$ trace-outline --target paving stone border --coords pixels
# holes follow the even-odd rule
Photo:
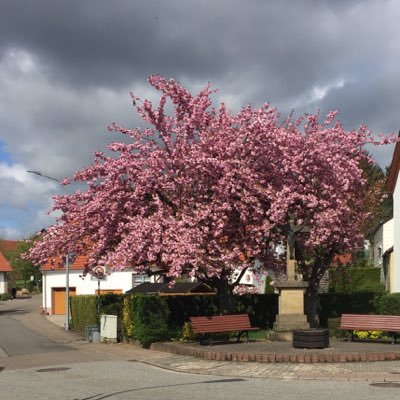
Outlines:
[[[245,362],[274,363],[333,363],[356,362],[364,362],[387,361],[400,360],[400,351],[380,352],[353,352],[316,354],[316,353],[299,354],[283,353],[257,353],[245,351],[237,352],[228,352],[217,350],[213,350],[211,346],[203,349],[194,347],[184,346],[177,343],[153,343],[150,347],[151,350],[161,351],[179,355],[190,356],[209,360],[222,361]]]

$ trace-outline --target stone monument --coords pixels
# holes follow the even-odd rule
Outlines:
[[[293,336],[293,329],[307,329],[310,327],[304,312],[304,293],[309,283],[296,278],[295,235],[301,232],[305,233],[310,229],[303,225],[295,225],[293,215],[289,213],[289,229],[286,248],[286,256],[287,280],[279,280],[274,283],[274,288],[279,292],[279,311],[274,324],[274,332],[270,338],[277,340],[284,340],[291,341]]]

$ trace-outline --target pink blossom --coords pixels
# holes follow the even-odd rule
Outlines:
[[[246,269],[259,259],[264,269],[282,270],[282,261],[274,250],[276,245],[286,241],[288,212],[294,214],[296,222],[309,226],[309,233],[298,238],[302,248],[310,254],[320,254],[320,249],[334,249],[339,252],[351,249],[360,241],[360,223],[367,215],[363,206],[366,183],[362,176],[360,161],[369,157],[361,149],[367,143],[377,142],[363,125],[359,130],[346,131],[335,119],[336,111],[330,112],[323,124],[318,113],[282,124],[279,113],[267,103],[257,109],[247,106],[234,116],[224,104],[212,109],[210,85],[195,96],[175,81],[152,75],[148,82],[161,93],[160,103],[154,107],[150,101],[131,95],[134,106],[145,122],[146,128],[129,129],[114,123],[108,129],[131,138],[130,142],[113,142],[108,147],[113,157],[97,151],[93,164],[75,174],[73,180],[87,184],[87,190],[70,195],[55,196],[52,210],[61,212],[60,218],[31,249],[30,258],[41,264],[67,251],[86,256],[88,269],[100,264],[119,269],[129,266],[140,272],[156,269],[175,279],[185,273],[203,280],[229,277],[238,267]],[[378,143],[394,142],[394,137],[380,139]],[[166,110],[173,106],[171,116]]]

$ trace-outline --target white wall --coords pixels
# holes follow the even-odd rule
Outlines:
[[[384,224],[380,226],[380,227],[376,232],[374,236],[374,267],[382,267],[383,260],[382,255],[394,245],[394,219],[391,219]]]
[[[51,313],[52,307],[52,288],[65,288],[66,284],[66,280],[65,271],[44,271],[42,282],[42,296],[43,308],[49,313]],[[106,280],[100,281],[100,290],[109,289],[116,290],[120,290],[124,293],[133,287],[133,274],[132,270],[115,272],[107,276]],[[69,288],[76,288],[76,295],[95,294],[98,287],[98,280],[93,280],[90,274],[83,278],[81,276],[83,271],[78,271],[72,270],[69,275]],[[152,277],[152,281],[154,281],[154,277]]]
[[[393,195],[393,210],[394,230],[393,228],[394,236],[394,245],[393,249],[394,255],[394,261],[393,274],[391,277],[393,292],[400,292],[400,176],[397,181],[395,189]]]
[[[6,273],[2,272],[0,272],[0,294],[5,293],[8,291],[7,279],[6,278]]]

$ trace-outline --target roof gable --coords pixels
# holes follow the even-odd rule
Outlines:
[[[6,259],[1,251],[0,252],[0,272],[12,272],[12,269],[9,263]]]
[[[65,257],[57,257],[47,263],[41,266],[41,271],[65,271]],[[86,262],[87,262],[87,256],[77,256],[73,263],[70,263],[69,268],[71,270],[84,270]]]
[[[201,282],[189,282],[177,283],[173,286],[170,287],[168,283],[155,283],[145,282],[125,292],[128,294],[140,293],[147,294],[172,295],[184,295],[207,294],[215,294],[214,290],[207,285]]]
[[[17,240],[0,240],[0,251],[4,253],[10,251],[14,251],[16,248],[19,241]]]
[[[397,142],[395,148],[393,155],[388,178],[386,187],[386,191],[389,193],[393,193],[395,189],[399,172],[400,170],[400,142]],[[398,137],[400,138],[400,130],[399,133]]]

